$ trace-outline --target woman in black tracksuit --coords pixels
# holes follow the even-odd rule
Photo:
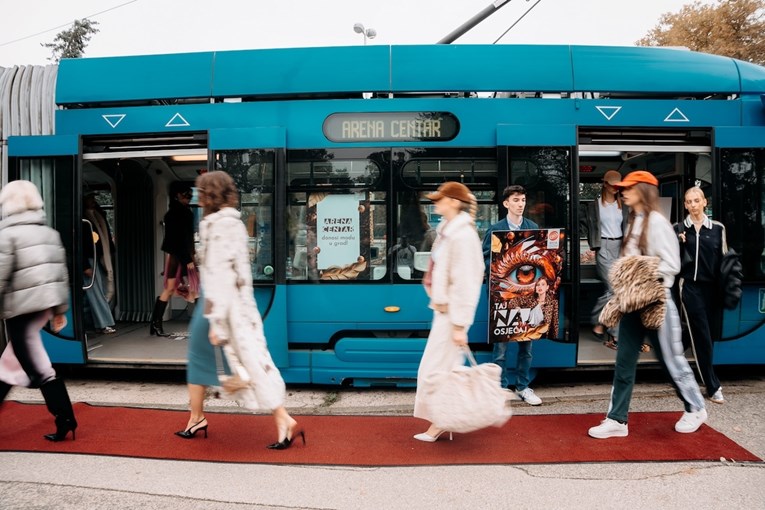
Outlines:
[[[681,255],[681,268],[679,280],[680,308],[686,320],[696,363],[703,384],[711,401],[722,404],[724,400],[719,381],[713,369],[713,338],[720,336],[720,325],[721,293],[718,283],[718,276],[723,255],[728,251],[724,225],[707,217],[704,213],[707,202],[703,191],[698,187],[692,187],[686,191],[684,204],[689,214],[683,222],[674,226],[679,236]]]

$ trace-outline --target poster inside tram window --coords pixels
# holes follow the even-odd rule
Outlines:
[[[489,285],[489,342],[529,341],[543,338],[558,339],[559,315],[559,291],[564,258],[564,232],[560,229],[538,229],[536,230],[504,231],[492,231]]]

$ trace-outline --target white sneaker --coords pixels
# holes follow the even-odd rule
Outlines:
[[[723,404],[725,401],[720,387],[711,397],[709,397],[710,401],[711,401],[718,404]]]
[[[590,428],[588,432],[589,436],[599,439],[605,439],[613,437],[624,437],[628,436],[628,428],[627,424],[622,424],[610,418],[607,418],[602,421],[600,425]]]
[[[675,426],[675,430],[680,433],[694,433],[707,419],[708,415],[706,409],[695,412],[684,412],[682,416]]]
[[[542,401],[534,392],[532,389],[528,387],[521,391],[516,393],[518,397],[530,405],[534,406],[541,405]]]

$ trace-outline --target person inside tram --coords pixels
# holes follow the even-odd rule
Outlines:
[[[194,216],[189,204],[193,196],[192,188],[188,183],[176,182],[170,186],[170,206],[164,217],[164,237],[161,248],[165,255],[163,291],[156,299],[150,326],[150,334],[165,337],[170,335],[165,333],[163,327],[163,317],[169,300],[175,292],[180,279],[189,276],[189,272],[195,272],[194,221]],[[199,289],[191,289],[195,294]],[[193,282],[194,278],[189,278],[189,282]]]
[[[621,249],[624,232],[627,226],[628,208],[623,205],[617,189],[614,184],[621,181],[621,174],[615,170],[608,170],[603,176],[601,192],[598,198],[587,205],[586,214],[582,226],[586,233],[589,247],[595,254],[596,269],[598,277],[605,287],[605,291],[598,299],[592,311],[593,334],[607,347],[617,350],[618,327],[607,329],[599,321],[600,313],[613,294],[609,281],[609,272],[612,264],[619,256]]]
[[[115,323],[110,303],[114,295],[114,283],[113,256],[115,248],[110,228],[105,214],[97,202],[93,191],[85,195],[83,199],[83,206],[84,216],[91,227],[83,226],[83,258],[85,294],[94,326],[99,333],[108,334],[116,334]]]
[[[533,230],[540,228],[535,222],[523,216],[526,205],[526,189],[520,185],[510,185],[504,189],[502,196],[502,204],[507,211],[507,216],[498,222],[490,226],[485,235],[483,242],[483,250],[486,274],[488,274],[491,261],[491,235],[493,231]],[[527,341],[517,342],[518,352],[515,367],[515,378],[516,394],[524,401],[530,405],[540,405],[542,401],[529,386],[532,357],[532,341]],[[502,387],[507,388],[509,384],[508,372],[513,369],[507,365],[509,361],[506,356],[507,342],[495,342],[493,349],[493,362],[503,368],[502,375]]]

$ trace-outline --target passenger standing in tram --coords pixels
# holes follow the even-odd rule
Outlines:
[[[199,203],[205,215],[200,227],[201,249],[200,258],[203,295],[196,306],[190,329],[187,375],[191,412],[186,428],[174,434],[189,440],[202,431],[207,438],[208,424],[203,411],[205,387],[220,385],[217,373],[215,346],[228,345],[237,364],[244,374],[235,371],[241,381],[249,380],[246,387],[236,392],[235,397],[243,407],[254,410],[267,409],[272,412],[277,430],[277,442],[270,444],[267,449],[288,449],[298,435],[305,445],[305,434],[284,407],[286,392],[285,384],[268,350],[261,317],[254,298],[247,232],[238,209],[238,191],[230,175],[221,170],[200,175],[196,182]]]
[[[465,363],[464,349],[468,342],[468,331],[473,322],[480,295],[484,272],[481,257],[481,247],[474,220],[477,209],[477,200],[467,187],[459,182],[450,181],[441,185],[438,190],[426,197],[435,202],[435,213],[442,217],[430,255],[429,269],[422,281],[434,313],[432,325],[418,371],[414,410],[414,417],[430,421],[430,426],[425,432],[414,435],[415,439],[426,442],[435,442],[445,431],[432,424],[432,411],[425,384],[431,374],[448,371]]]
[[[0,405],[13,385],[40,388],[48,410],[55,418],[56,432],[43,436],[50,441],[63,441],[71,430],[74,441],[77,426],[71,402],[64,381],[58,378],[43,345],[40,330],[49,320],[52,332],[58,332],[66,326],[65,313],[68,309],[69,293],[68,275],[65,250],[58,232],[47,226],[42,199],[35,185],[30,181],[18,180],[7,183],[0,192],[0,204],[3,218],[0,222],[0,301],[9,339],[0,359]]]
[[[675,225],[680,240],[681,264],[679,284],[680,305],[687,324],[695,360],[702,382],[706,387],[707,395],[712,402],[723,404],[724,400],[720,384],[713,367],[713,337],[720,337],[722,303],[718,283],[723,255],[728,251],[725,226],[721,223],[712,220],[704,213],[707,203],[703,190],[698,187],[690,187],[685,194],[684,205],[689,214],[682,223]]]
[[[485,235],[482,246],[486,273],[488,275],[491,258],[491,235],[493,231],[533,230],[540,228],[535,222],[523,216],[526,205],[526,191],[524,187],[519,185],[510,185],[503,190],[502,203],[507,211],[507,216],[498,222],[490,226]],[[518,350],[515,368],[516,375],[515,379],[516,393],[522,400],[533,406],[540,405],[542,401],[529,386],[532,357],[532,341],[518,341],[517,343]],[[493,348],[493,362],[503,368],[502,375],[502,386],[506,389],[509,385],[508,371],[512,370],[508,365],[506,353],[508,347],[507,342],[496,342]]]
[[[704,401],[689,364],[683,353],[682,334],[679,316],[670,292],[675,276],[680,271],[680,256],[677,236],[665,216],[660,212],[658,188],[658,179],[648,171],[638,170],[630,173],[620,182],[613,184],[621,190],[624,202],[630,209],[629,223],[622,249],[621,256],[645,255],[659,258],[658,271],[666,295],[664,320],[658,330],[647,329],[642,323],[640,310],[624,314],[619,325],[619,339],[611,398],[606,417],[600,425],[590,428],[588,432],[591,437],[602,439],[614,437],[624,437],[628,435],[628,414],[642,341],[647,336],[653,344],[658,360],[669,375],[678,396],[684,404],[685,411],[675,426],[676,431],[682,433],[693,433],[708,419]]]
[[[83,228],[83,245],[85,285],[85,294],[90,310],[94,326],[99,333],[110,334],[116,333],[115,324],[110,302],[114,294],[114,275],[112,259],[112,254],[115,250],[110,229],[104,213],[96,201],[94,192],[84,195],[83,204],[84,217],[93,228]]]
[[[623,234],[627,227],[628,208],[622,206],[622,201],[614,184],[621,181],[621,174],[615,170],[609,170],[604,174],[601,192],[597,200],[590,202],[587,207],[586,220],[582,226],[586,229],[589,247],[596,253],[596,263],[597,275],[606,288],[604,293],[598,299],[592,311],[593,334],[608,347],[615,350],[617,347],[618,327],[606,329],[603,324],[599,324],[599,317],[603,308],[613,295],[608,276],[612,264],[619,256],[621,249]]]
[[[193,195],[191,188],[187,183],[173,183],[170,189],[171,201],[167,212],[164,217],[164,237],[161,249],[167,254],[164,268],[163,291],[156,300],[150,324],[150,334],[165,337],[170,335],[164,332],[163,325],[163,318],[168,302],[176,290],[180,278],[188,275],[189,271],[195,271],[194,258],[195,253],[194,244],[194,217],[189,205]]]

